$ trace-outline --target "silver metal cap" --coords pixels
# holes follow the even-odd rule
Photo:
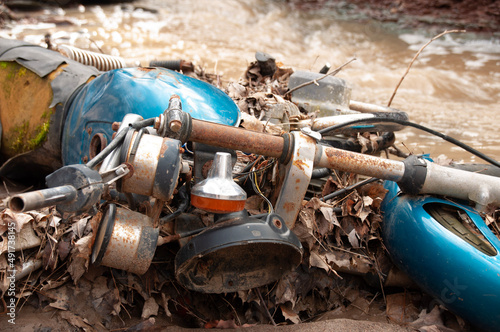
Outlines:
[[[216,210],[222,213],[242,210],[247,197],[246,192],[232,180],[232,171],[231,154],[224,152],[217,152],[214,159],[212,166],[209,171],[206,179],[196,184],[191,190],[192,204],[197,207],[206,210]],[[223,211],[217,208],[211,209],[206,206],[206,202],[211,200],[228,201],[239,201],[238,210],[231,210]],[[205,203],[200,203],[204,199],[210,199],[205,201]]]

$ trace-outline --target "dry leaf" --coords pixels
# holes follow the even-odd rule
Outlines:
[[[297,296],[296,291],[297,291],[295,283],[298,282],[298,272],[289,272],[279,280],[276,289],[276,299],[275,303],[278,304],[289,302],[292,304],[292,308],[294,307],[296,302]]]
[[[360,246],[359,238],[357,234],[355,229],[348,233],[348,238],[350,243],[353,248],[359,248]]]
[[[41,240],[35,233],[32,227],[30,222],[25,223],[20,231],[15,233],[15,241],[14,239],[15,247],[15,251],[19,251],[22,250],[36,247],[41,244]],[[8,241],[6,235],[0,243],[0,254],[8,251]]]
[[[159,306],[156,301],[153,297],[151,297],[145,301],[142,312],[141,317],[142,319],[146,319],[150,317],[151,316],[157,316],[158,312]]]
[[[336,226],[340,227],[340,223],[338,221],[337,217],[335,213],[331,207],[320,207],[320,210],[326,220]]]
[[[91,332],[96,331],[88,322],[87,320],[81,317],[74,314],[74,313],[67,311],[61,311],[60,313],[59,311],[59,316],[67,321],[68,321],[68,323],[77,328],[81,328],[85,331],[87,331]]]
[[[280,308],[284,317],[284,318],[289,320],[293,323],[295,324],[299,324],[301,322],[300,318],[297,313],[292,310],[288,305],[284,304],[283,304],[279,306],[281,307]]]
[[[419,311],[413,302],[416,302],[417,298],[408,292],[392,294],[386,296],[387,305],[386,310],[386,315],[393,321],[401,324],[408,323],[415,321],[419,315]]]
[[[9,223],[14,222],[16,232],[19,233],[24,226],[26,224],[33,220],[33,218],[31,215],[24,213],[16,213],[11,210],[7,208],[0,214],[0,234],[3,234],[8,228]]]
[[[70,263],[67,269],[71,276],[74,281],[75,285],[83,274],[87,271],[89,264],[90,256],[92,251],[91,247],[92,243],[92,234],[89,234],[76,242],[72,250],[70,259]]]
[[[172,317],[172,314],[169,309],[168,304],[168,303],[171,299],[170,295],[166,295],[165,293],[161,293],[162,301],[162,306],[164,310],[167,317]]]
[[[264,132],[264,124],[256,118],[253,116],[246,113],[241,113],[241,121],[240,126],[248,130],[259,132]]]
[[[311,251],[310,253],[309,262],[309,266],[312,266],[320,268],[328,272],[331,270],[331,267],[326,263],[325,258],[320,255],[317,251]]]

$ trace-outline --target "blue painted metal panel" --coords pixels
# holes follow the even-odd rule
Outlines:
[[[470,207],[431,196],[419,196],[397,195],[399,188],[395,182],[386,182],[385,187],[389,190],[381,206],[384,215],[383,230],[384,242],[392,257],[394,263],[411,277],[422,289],[436,298],[441,304],[481,329],[496,331],[500,330],[500,241],[490,230],[480,215]],[[424,209],[425,204],[438,203],[459,208],[470,217],[479,230],[496,250],[496,255],[490,257],[444,227]]]
[[[111,124],[116,121],[121,121],[125,114],[130,113],[140,114],[145,119],[158,116],[168,107],[170,95],[177,94],[181,99],[184,111],[190,113],[193,118],[233,126],[239,123],[240,115],[238,107],[224,92],[209,84],[164,68],[125,68],[111,71],[104,73],[83,87],[76,96],[68,112],[62,139],[62,156],[64,165],[82,163],[82,158],[88,155],[90,140],[97,130],[105,135],[109,143],[112,138]]]

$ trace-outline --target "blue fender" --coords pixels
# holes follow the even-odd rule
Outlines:
[[[384,186],[389,190],[381,206],[384,219],[382,229],[384,242],[395,265],[408,274],[423,290],[431,295],[448,309],[481,329],[493,331],[500,331],[500,241],[490,230],[479,213],[469,206],[458,204],[432,196],[420,196],[398,195],[399,189],[396,183],[387,181]],[[461,235],[454,233],[439,222],[428,211],[432,207],[447,208],[467,215],[484,237],[479,243],[484,246],[472,245]]]
[[[164,68],[126,68],[106,72],[94,79],[77,92],[68,111],[62,136],[62,157],[64,165],[83,163],[88,158],[91,137],[101,133],[109,144],[113,134],[111,124],[116,121],[121,121],[125,114],[132,113],[139,114],[145,119],[159,116],[168,106],[170,95],[177,94],[180,98],[185,112],[189,113],[193,118],[233,126],[238,124],[240,119],[239,109],[230,97],[216,87],[204,82]]]

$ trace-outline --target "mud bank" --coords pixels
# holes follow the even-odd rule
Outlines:
[[[348,2],[335,0],[310,0],[306,1],[290,0],[288,1],[296,6],[303,8],[315,9],[327,7],[336,9],[346,15],[370,18],[385,22],[393,22],[403,27],[413,28],[417,27],[441,29],[445,28],[452,29],[465,29],[469,31],[498,33],[500,25],[500,2],[493,0],[402,0],[395,1],[387,0],[353,0]]]

